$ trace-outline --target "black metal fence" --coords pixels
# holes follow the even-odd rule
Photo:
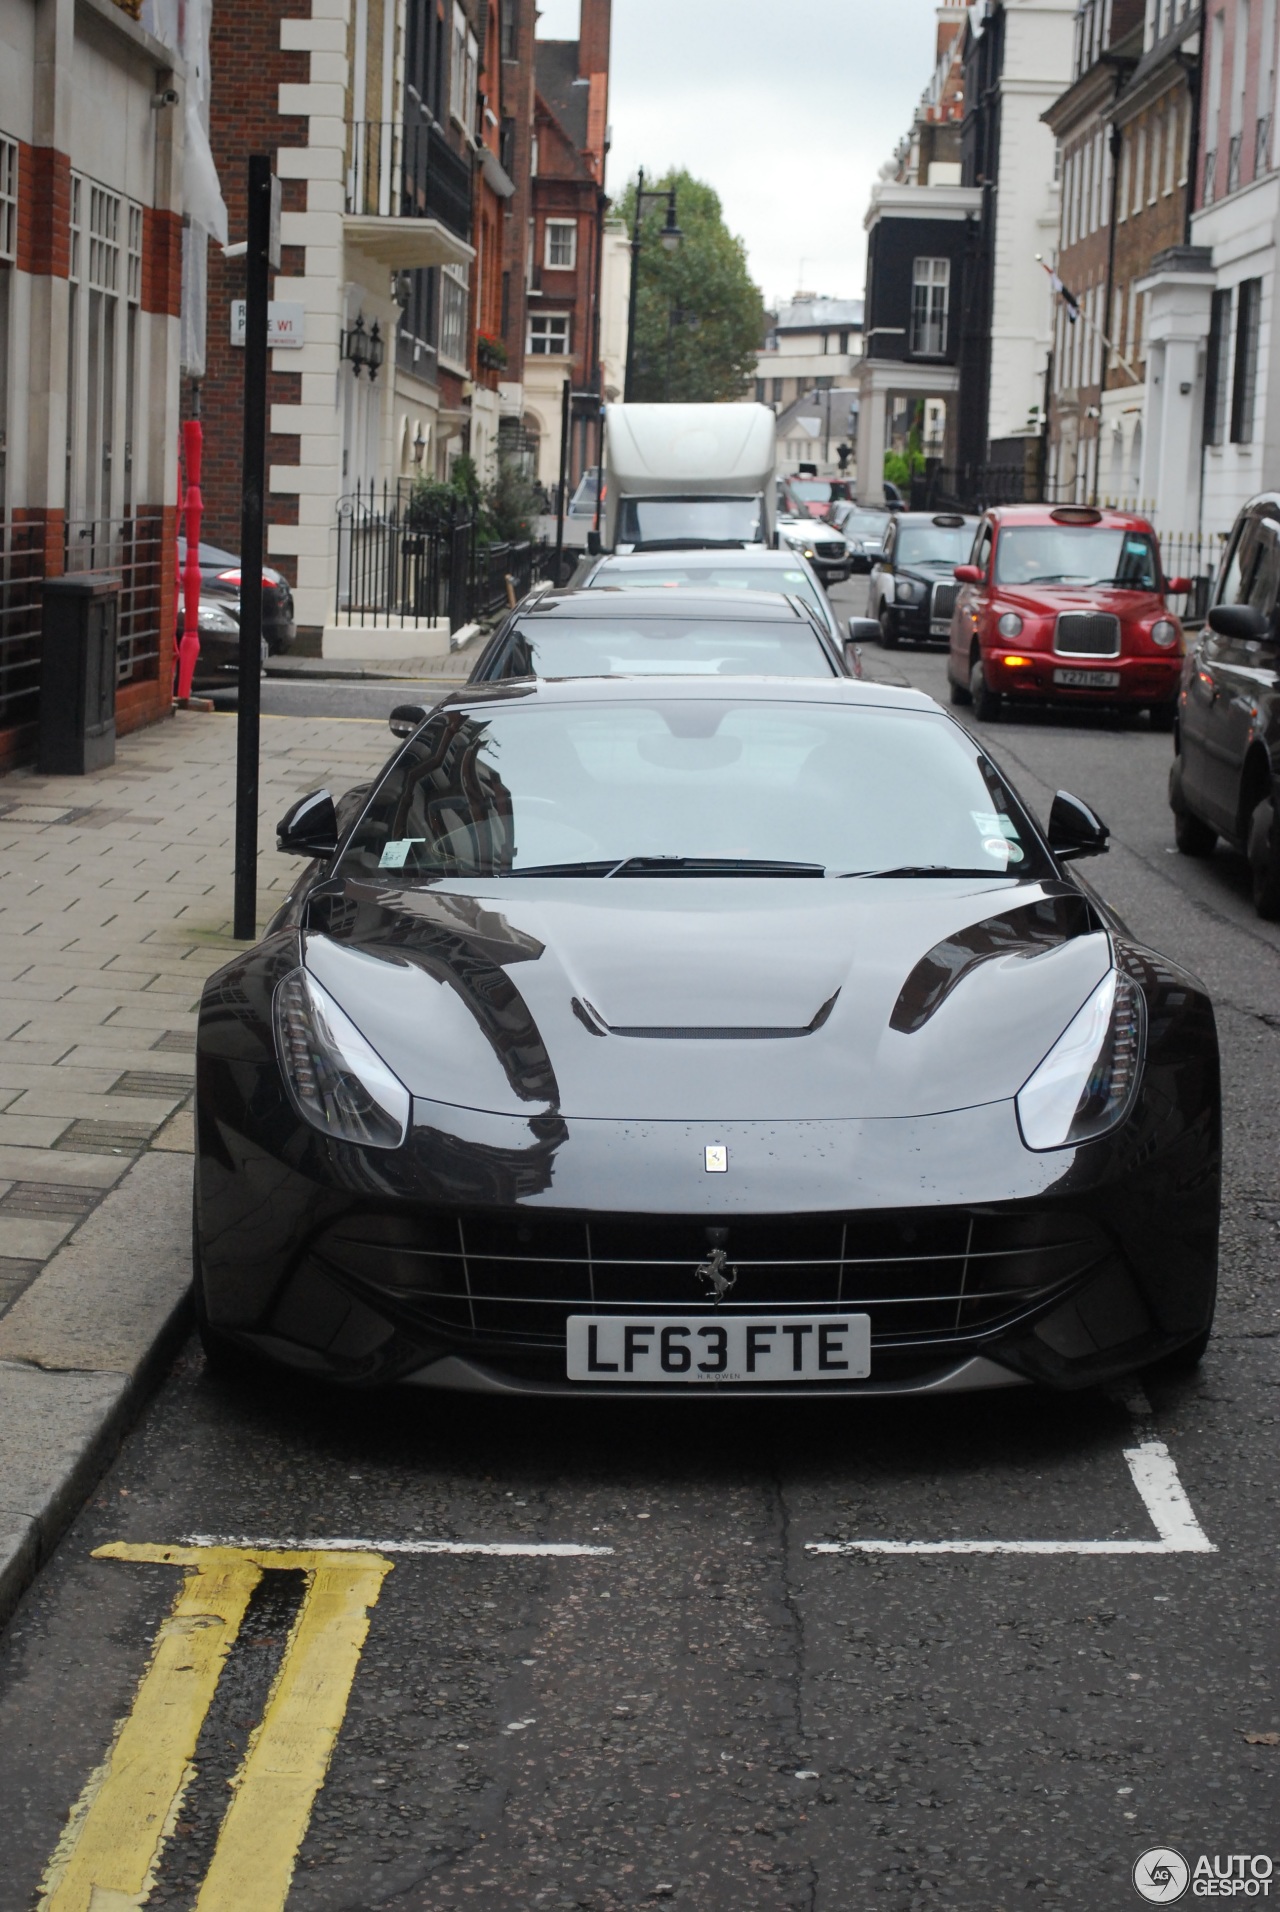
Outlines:
[[[155,679],[158,674],[162,623],[162,519],[158,511],[135,517],[68,521],[65,528],[64,572],[105,571],[118,574],[122,582],[117,655],[117,687]]]
[[[42,586],[45,570],[44,541],[46,533],[44,522],[27,522],[8,514],[0,520],[0,730],[33,724],[38,718],[41,659]]]
[[[473,175],[470,163],[455,153],[438,127],[427,123],[355,122],[348,124],[346,211],[353,215],[436,219],[465,240],[471,233]]]
[[[549,574],[555,554],[545,542],[481,542],[473,519],[445,512],[434,500],[425,505],[417,498],[411,480],[360,489],[339,501],[337,520],[337,582],[336,621],[349,625],[423,625],[447,619],[450,630],[503,609],[513,594],[517,600]]]

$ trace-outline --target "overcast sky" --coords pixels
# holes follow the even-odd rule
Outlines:
[[[936,0],[727,0],[614,0],[608,189],[616,197],[640,164],[657,171],[680,164],[718,190],[730,229],[746,240],[750,269],[770,302],[805,287],[833,296],[860,296],[866,275],[863,217],[880,166],[891,154],[932,71]],[[576,38],[579,0],[540,0],[539,37]]]

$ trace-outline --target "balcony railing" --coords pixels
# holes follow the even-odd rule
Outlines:
[[[349,214],[408,219],[435,219],[460,238],[469,241],[471,232],[473,176],[470,161],[455,152],[437,126],[427,123],[353,122],[348,127],[346,210]]]
[[[1207,206],[1213,204],[1216,197],[1217,148],[1206,150],[1204,165],[1203,203]]]
[[[1241,182],[1242,152],[1243,134],[1237,133],[1231,136],[1229,144],[1226,189],[1228,196],[1238,190]]]
[[[1258,118],[1256,128],[1254,167],[1254,178],[1260,178],[1270,170],[1270,156],[1273,116],[1269,112]]]

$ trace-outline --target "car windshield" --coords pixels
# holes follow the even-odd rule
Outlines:
[[[883,537],[888,524],[888,514],[858,509],[854,507],[837,505],[833,513],[833,518],[841,531],[849,535],[878,539]]]
[[[940,713],[788,699],[683,698],[670,687],[651,698],[439,709],[387,770],[340,859],[338,874],[398,882],[446,877],[583,876],[597,879],[671,875],[793,875],[1008,878],[1050,874],[1049,862],[996,770],[969,737]]]
[[[688,587],[711,590],[748,590],[801,596],[821,608],[818,589],[806,571],[793,565],[735,565],[728,559],[713,563],[675,562],[657,567],[647,563],[630,566],[626,559],[600,564],[590,579],[587,588],[608,588],[634,590]]]
[[[893,555],[894,565],[931,564],[952,565],[964,562],[970,553],[974,534],[972,525],[940,526],[932,523],[914,524],[900,523]]]
[[[609,675],[694,675],[832,677],[836,672],[809,621],[788,613],[788,622],[680,618],[675,614],[660,617],[608,616],[599,619],[535,615],[518,622],[509,639],[503,676],[554,678]]]
[[[804,503],[829,501],[833,495],[833,486],[831,481],[804,479],[790,479],[788,483],[788,489],[794,498]]]
[[[761,500],[757,497],[673,497],[621,499],[617,542],[628,545],[680,544],[699,545],[762,543]]]
[[[1039,526],[1006,526],[999,532],[996,548],[996,580],[1005,585],[1066,584],[1084,587],[1110,585],[1145,591],[1159,590],[1159,572],[1153,539],[1147,534],[1108,526],[1047,524]]]

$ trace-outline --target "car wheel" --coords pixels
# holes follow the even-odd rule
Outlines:
[[[1182,792],[1182,758],[1176,755],[1169,771],[1168,800],[1175,817],[1174,835],[1178,852],[1190,857],[1206,857],[1212,854],[1217,842],[1217,832],[1187,809]]]
[[[1192,1340],[1149,1366],[1145,1371],[1148,1378],[1158,1381],[1175,1380],[1189,1376],[1198,1368],[1208,1348],[1212,1335],[1212,1324]]]
[[[948,684],[950,701],[953,706],[967,706],[971,704],[971,694],[968,687],[959,683],[948,674]]]
[[[1001,700],[998,694],[991,691],[986,682],[983,663],[980,656],[975,659],[971,670],[969,688],[969,698],[977,718],[980,722],[993,722],[998,720],[1001,709]]]
[[[882,647],[889,649],[897,647],[898,643],[898,634],[895,621],[891,612],[882,604],[879,614],[880,640]]]
[[[1251,870],[1253,901],[1258,914],[1268,920],[1280,920],[1280,832],[1277,828],[1273,800],[1267,796],[1253,810],[1248,837],[1248,858]]]

